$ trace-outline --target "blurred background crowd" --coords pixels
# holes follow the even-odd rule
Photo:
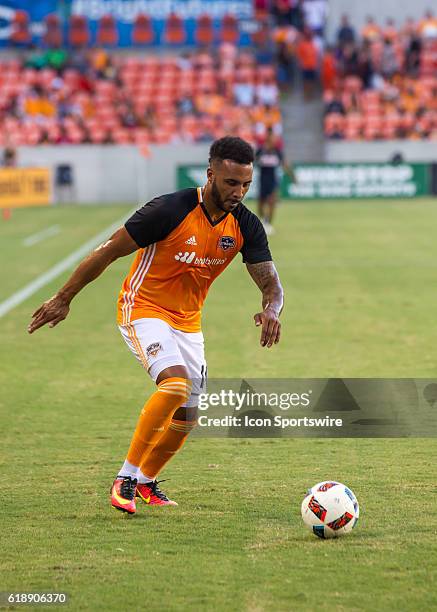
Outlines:
[[[408,18],[400,27],[391,18],[381,23],[370,15],[363,27],[358,28],[347,14],[343,15],[332,41],[326,34],[327,0],[254,0],[250,27],[242,28],[242,22],[230,13],[218,21],[205,13],[197,18],[190,31],[181,15],[171,13],[159,32],[149,16],[138,12],[129,31],[129,41],[120,48],[120,27],[113,15],[102,15],[93,29],[87,16],[75,14],[63,16],[57,12],[44,15],[37,43],[29,14],[23,10],[14,11],[8,43],[0,53],[0,145],[56,143],[136,143],[207,142],[223,133],[235,133],[254,142],[262,141],[270,128],[280,141],[283,130],[279,101],[281,95],[300,87],[307,102],[322,97],[324,104],[324,132],[328,139],[373,140],[400,138],[417,139],[437,138],[437,19],[430,9],[419,19]]]

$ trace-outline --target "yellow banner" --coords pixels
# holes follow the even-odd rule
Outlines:
[[[51,195],[51,189],[50,170],[47,168],[0,168],[0,208],[6,208],[45,205],[50,205]]]

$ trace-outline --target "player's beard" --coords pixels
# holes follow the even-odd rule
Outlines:
[[[215,178],[212,183],[211,190],[211,195],[215,206],[224,212],[228,213],[230,210],[225,208],[223,199],[222,198],[218,189]]]

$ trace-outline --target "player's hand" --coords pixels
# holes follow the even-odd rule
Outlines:
[[[28,327],[28,331],[30,334],[46,324],[50,327],[54,327],[61,321],[65,319],[68,314],[70,309],[69,304],[61,295],[56,295],[51,298],[42,304],[42,306],[35,311],[32,316],[32,319]]]
[[[262,328],[260,342],[261,346],[266,346],[269,348],[274,344],[278,344],[280,337],[281,324],[278,315],[275,310],[268,307],[262,312],[254,315],[254,319],[256,326],[262,325]]]

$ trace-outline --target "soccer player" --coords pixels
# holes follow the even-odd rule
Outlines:
[[[272,225],[273,217],[277,201],[277,196],[279,184],[279,168],[282,167],[283,171],[287,173],[292,181],[296,183],[296,178],[291,166],[287,166],[282,151],[277,145],[276,137],[270,127],[267,131],[265,142],[256,152],[256,161],[259,168],[259,191],[258,214],[264,226],[266,232],[269,236],[274,233],[274,229]]]
[[[279,317],[283,303],[283,292],[269,249],[265,232],[258,218],[241,203],[252,182],[254,154],[252,147],[240,138],[227,136],[214,142],[211,147],[206,185],[157,197],[143,206],[105,242],[95,249],[78,267],[64,286],[34,313],[28,329],[29,334],[46,324],[53,328],[68,315],[72,298],[86,285],[95,279],[116,259],[137,252],[130,271],[124,281],[118,300],[118,322],[121,333],[129,348],[156,383],[157,389],[146,402],[139,417],[126,458],[112,486],[111,503],[114,508],[132,514],[136,511],[136,496],[151,505],[176,505],[159,487],[156,478],[164,466],[182,446],[196,423],[198,396],[203,392],[207,373],[201,324],[201,308],[211,283],[230,263],[240,251],[249,273],[262,292],[262,311],[254,315],[255,325],[262,326],[260,342],[263,347],[272,347],[281,338]]]

